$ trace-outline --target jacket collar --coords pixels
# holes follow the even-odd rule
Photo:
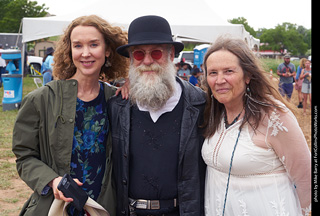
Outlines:
[[[193,86],[191,83],[183,81],[178,77],[176,77],[177,82],[181,85],[182,89],[182,95],[186,101],[187,101],[192,105],[200,105],[205,103],[206,101],[205,97],[205,93],[198,87]],[[199,95],[204,95],[201,97],[199,97]]]
[[[52,91],[56,93],[59,98],[59,111],[57,114],[56,123],[55,121],[55,126],[56,128],[57,124],[59,118],[64,125],[65,122],[65,117],[63,114],[64,101],[67,101],[74,104],[73,108],[74,107],[76,106],[76,102],[78,86],[78,81],[74,79],[69,79],[71,80],[62,80],[52,81],[46,84]],[[105,96],[106,101],[115,93],[116,89],[107,84],[103,82],[104,86],[104,90]]]

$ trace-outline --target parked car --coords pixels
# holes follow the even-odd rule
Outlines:
[[[290,61],[298,61],[301,60],[297,57],[292,57],[291,56]]]
[[[28,72],[29,74],[34,75],[41,75],[41,67],[43,62],[43,58],[38,56],[28,56],[27,58]]]
[[[181,51],[178,57],[174,58],[174,63],[176,64],[181,62],[182,60],[184,63],[188,63],[190,66],[192,68],[194,64],[194,51]]]

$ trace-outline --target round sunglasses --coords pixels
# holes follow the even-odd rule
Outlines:
[[[132,53],[133,57],[138,61],[140,61],[144,59],[146,55],[146,53],[150,53],[150,56],[155,60],[159,60],[162,56],[163,50],[157,49],[149,51],[139,50],[134,50]]]

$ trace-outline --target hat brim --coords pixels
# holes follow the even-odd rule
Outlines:
[[[118,53],[119,54],[128,58],[129,58],[129,55],[128,48],[132,46],[145,45],[163,44],[171,44],[174,46],[175,50],[175,54],[177,54],[181,52],[184,48],[184,44],[180,42],[172,41],[159,41],[153,40],[155,41],[143,41],[135,42],[125,45],[118,47],[116,50]]]

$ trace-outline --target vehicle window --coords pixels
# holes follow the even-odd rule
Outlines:
[[[194,54],[192,53],[183,53],[182,58],[185,58],[185,60],[193,62],[194,58]]]

